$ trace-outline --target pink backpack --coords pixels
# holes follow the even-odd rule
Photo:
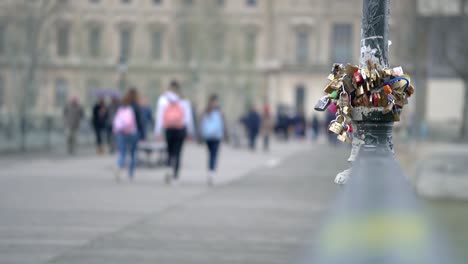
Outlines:
[[[113,129],[114,133],[123,133],[129,135],[129,134],[133,134],[137,132],[137,128],[135,114],[132,107],[130,106],[120,106],[115,116],[113,123]]]
[[[163,115],[163,127],[166,129],[180,129],[184,127],[185,121],[185,116],[184,111],[179,101],[175,101],[177,102],[170,102],[168,106],[166,108]]]

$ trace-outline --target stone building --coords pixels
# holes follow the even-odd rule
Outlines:
[[[262,105],[267,103],[276,111],[281,105],[291,109],[299,109],[310,115],[314,103],[321,95],[326,76],[333,62],[358,62],[359,50],[362,0],[356,0],[55,0],[65,7],[48,18],[46,26],[42,30],[46,45],[41,52],[47,55],[38,68],[34,84],[34,93],[17,94],[18,82],[15,72],[19,69],[7,59],[8,37],[12,30],[5,26],[0,26],[0,107],[2,112],[14,112],[17,101],[25,95],[33,98],[28,106],[36,112],[58,113],[69,96],[76,95],[89,105],[99,91],[112,89],[121,91],[134,84],[152,103],[173,78],[183,82],[185,94],[194,100],[199,109],[204,105],[207,95],[212,92],[219,93],[230,119],[238,118],[248,104]],[[404,64],[404,56],[392,50],[404,48],[407,32],[405,24],[411,16],[410,1],[392,0],[391,38],[393,43],[391,50],[391,64]]]

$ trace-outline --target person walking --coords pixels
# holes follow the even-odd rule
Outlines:
[[[127,93],[123,99],[122,102],[117,111],[113,123],[113,131],[115,135],[117,145],[118,153],[116,177],[116,181],[120,181],[120,177],[126,164],[126,156],[129,155],[128,172],[128,176],[130,180],[134,180],[134,175],[136,163],[136,153],[142,127],[138,105],[138,94],[136,88],[131,88]]]
[[[313,115],[312,121],[311,121],[312,139],[314,142],[318,139],[320,131],[320,122],[317,116],[318,115]]]
[[[92,125],[94,129],[96,140],[96,150],[97,154],[101,155],[104,153],[103,140],[103,134],[105,133],[108,116],[108,110],[105,104],[105,102],[104,97],[100,97],[96,103],[93,108],[92,115]]]
[[[251,106],[248,113],[247,113],[243,119],[243,122],[245,126],[247,132],[248,142],[249,149],[254,152],[256,148],[256,140],[258,136],[260,128],[261,122],[261,118],[254,106]]]
[[[164,133],[167,146],[167,155],[168,153],[167,166],[171,169],[165,176],[165,182],[168,184],[177,184],[179,180],[179,171],[181,163],[181,154],[185,138],[188,136],[190,137],[194,135],[194,130],[192,108],[189,100],[183,99],[181,96],[181,91],[179,83],[173,80],[170,84],[169,89],[158,98],[156,109],[155,135],[158,140],[162,138]]]
[[[270,139],[272,132],[274,124],[273,123],[273,119],[272,117],[268,106],[265,106],[264,109],[262,116],[261,123],[261,134],[263,138],[263,150],[267,153],[270,149]]]
[[[76,139],[80,124],[84,116],[84,111],[82,106],[81,106],[77,97],[72,97],[65,107],[63,113],[66,132],[67,142],[67,150],[70,155],[75,154],[76,147],[76,143],[77,139]]]
[[[209,187],[214,185],[219,149],[222,141],[227,135],[226,131],[227,131],[224,117],[220,109],[217,95],[211,95],[209,99],[207,107],[204,113],[201,118],[200,127],[200,134],[204,142],[206,143],[208,151],[208,169],[207,180]]]

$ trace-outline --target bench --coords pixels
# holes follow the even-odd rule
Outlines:
[[[143,163],[148,167],[156,167],[163,166],[166,164],[167,160],[167,147],[165,142],[145,141],[143,141],[138,144],[138,153],[143,152],[145,157],[144,161]]]

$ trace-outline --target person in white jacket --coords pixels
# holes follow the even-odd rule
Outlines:
[[[172,81],[170,84],[169,89],[160,96],[157,101],[156,110],[155,134],[157,139],[165,138],[167,146],[167,152],[168,156],[167,165],[171,170],[165,177],[165,181],[169,184],[178,182],[179,178],[179,171],[181,163],[181,158],[182,148],[186,137],[193,137],[194,133],[194,124],[192,110],[190,101],[181,97],[180,86],[177,81]]]

